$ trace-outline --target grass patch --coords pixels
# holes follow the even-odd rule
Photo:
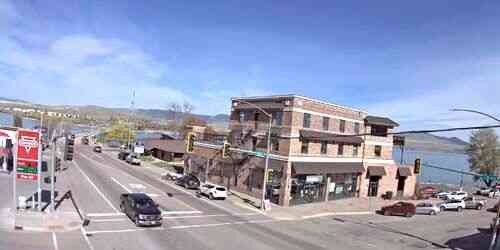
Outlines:
[[[140,155],[140,160],[147,162],[151,162],[155,160],[154,159],[151,155],[142,155],[141,157]]]

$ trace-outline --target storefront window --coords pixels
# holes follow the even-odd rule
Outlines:
[[[322,175],[296,175],[292,180],[291,193],[291,197],[290,204],[294,205],[317,202],[321,202],[325,201],[325,187],[326,185],[325,180]]]
[[[328,176],[330,179],[330,183],[328,189],[328,200],[333,200],[352,197],[356,196],[357,188],[357,184],[358,174],[333,174]]]

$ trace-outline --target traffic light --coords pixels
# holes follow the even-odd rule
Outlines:
[[[418,157],[416,160],[415,158],[414,167],[414,174],[416,175],[420,175],[421,171],[421,161]]]
[[[48,170],[48,168],[47,161],[42,161],[41,170],[41,172],[47,172]]]
[[[67,137],[66,140],[64,151],[64,160],[68,161],[72,161],[73,160],[74,144],[74,139],[70,138],[72,137]]]
[[[187,134],[187,138],[186,151],[188,153],[190,153],[194,151],[194,142],[196,138],[196,135],[193,133],[191,132]]]
[[[45,177],[44,179],[44,183],[49,184],[51,184],[51,177]],[[55,175],[54,178],[54,183],[57,182],[57,179]]]
[[[226,142],[224,142],[222,150],[222,158],[229,158],[230,156],[230,146],[232,145]]]

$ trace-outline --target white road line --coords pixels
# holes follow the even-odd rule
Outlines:
[[[94,188],[98,193],[108,204],[115,212],[119,213],[119,210],[114,207],[114,206],[111,202],[97,187],[84,172],[81,168],[77,163],[76,161],[73,161],[77,168],[87,180]]]
[[[220,214],[204,215],[200,215],[182,216],[163,216],[163,219],[180,219],[199,218],[203,218],[216,217],[220,217],[239,216],[243,216],[260,215],[256,213],[243,213],[241,214],[232,214],[234,215],[226,214]]]
[[[140,231],[144,231],[147,229],[136,228],[135,229],[131,229],[113,230],[106,230],[88,231],[85,233],[90,234],[96,234],[113,233],[120,233],[133,232]]]
[[[129,219],[121,218],[117,218],[115,219],[99,219],[91,220],[92,223],[106,222],[110,222],[125,221]]]
[[[162,211],[162,215],[181,214],[200,214],[203,212],[199,211],[177,211],[173,210],[175,211]]]
[[[89,213],[85,215],[88,217],[104,217],[121,216],[125,216],[125,214],[123,213]]]
[[[81,230],[83,237],[87,244],[90,250],[94,250],[94,248],[90,241],[90,239],[89,239],[85,230],[82,226],[81,229]]]
[[[122,184],[117,180],[113,177],[110,178],[114,181],[114,182],[120,186],[128,193],[132,193],[132,191]]]
[[[54,248],[54,250],[59,250],[57,239],[56,234],[55,232],[52,232],[52,237]]]

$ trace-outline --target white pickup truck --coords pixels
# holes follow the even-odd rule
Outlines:
[[[479,199],[475,197],[471,196],[464,199],[466,209],[475,209],[480,210],[485,206],[487,201],[484,199]]]

